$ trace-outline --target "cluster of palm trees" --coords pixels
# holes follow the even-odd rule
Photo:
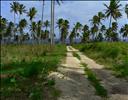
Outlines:
[[[31,38],[32,39],[37,40],[39,43],[41,39],[48,39],[49,37],[49,33],[50,33],[49,29],[50,25],[50,22],[47,20],[43,22],[41,21],[43,20],[36,21],[38,22],[33,21],[33,20],[35,17],[37,13],[37,11],[35,7],[30,8],[29,11],[27,11],[25,6],[24,5],[19,3],[15,1],[10,4],[11,8],[11,12],[15,13],[14,14],[14,22],[8,22],[6,18],[2,18],[2,16],[0,16],[1,27],[0,30],[0,38],[3,39],[6,37],[8,37],[9,40],[10,38],[11,40],[12,36],[14,41],[22,42],[23,40],[27,40]],[[21,19],[21,16],[24,14],[26,14],[27,17],[29,17],[29,22],[24,18],[25,19]],[[29,28],[30,33],[25,33],[24,31],[26,27]],[[16,16],[17,18],[19,14],[19,21],[20,22],[16,23]],[[44,28],[46,29],[43,29]]]
[[[78,21],[72,30],[69,37],[70,41],[70,43],[72,43],[74,38],[79,37],[79,32],[82,31],[81,33],[82,33],[80,37],[81,37],[82,42],[99,41],[117,41],[123,39],[121,38],[126,39],[128,38],[128,24],[125,24],[119,31],[118,27],[119,29],[118,25],[117,20],[122,17],[121,10],[124,10],[119,8],[122,6],[118,0],[111,0],[109,5],[104,4],[105,8],[106,6],[105,13],[101,12],[98,12],[98,14],[93,16],[94,17],[90,20],[91,24],[91,25],[90,29],[88,25],[81,25]],[[109,26],[108,29],[105,25],[104,26],[102,21],[106,19],[106,18],[110,18]],[[128,18],[128,4],[126,4],[125,7],[125,12]],[[111,21],[115,20],[114,21],[114,22]]]
[[[70,41],[70,43],[74,43],[77,39],[77,38],[81,40],[81,42],[100,41],[117,41],[121,39],[125,39],[128,38],[128,24],[126,24],[119,29],[118,25],[117,20],[122,17],[121,10],[122,5],[120,4],[119,0],[111,0],[109,5],[104,4],[104,5],[106,8],[104,13],[102,12],[98,12],[96,16],[95,14],[91,20],[88,20],[91,22],[91,26],[85,25],[83,25],[79,22],[76,23],[72,29],[71,32],[69,32],[70,24],[68,20],[60,18],[61,19],[58,19],[56,23],[59,30],[59,34],[60,40],[62,43],[65,43],[65,41],[68,37]],[[46,0],[43,0],[42,5],[42,16],[40,21],[35,22],[34,19],[36,17],[37,11],[35,7],[30,8],[29,11],[27,11],[25,6],[24,5],[17,2],[16,1],[10,4],[11,6],[11,12],[15,13],[14,14],[14,22],[8,22],[6,18],[2,18],[2,15],[0,18],[1,25],[0,32],[0,37],[1,39],[7,37],[8,37],[8,39],[11,39],[12,36],[16,41],[20,41],[31,39],[37,40],[37,41],[39,44],[42,39],[44,40],[48,40],[50,37],[51,43],[52,44],[53,44],[54,36],[54,25],[55,1],[53,0],[51,0],[51,21],[45,20],[47,21],[43,21],[44,13],[44,1]],[[107,19],[108,18],[110,18],[109,25],[109,27],[103,25],[103,21]],[[127,3],[123,9],[127,16],[128,19],[128,5]],[[25,19],[21,19],[22,14],[26,14],[30,21],[29,22]],[[26,27],[29,27],[30,33],[25,33],[24,31]],[[16,20],[15,20],[18,16],[19,14],[19,23],[16,23]],[[59,0],[56,0],[58,4],[60,4]],[[19,34],[16,33],[20,32],[19,33]]]

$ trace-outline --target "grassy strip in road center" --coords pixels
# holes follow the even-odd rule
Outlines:
[[[88,68],[86,64],[82,63],[82,65],[85,69],[84,68],[85,72],[85,73],[88,77],[88,79],[94,87],[96,91],[96,94],[103,97],[107,97],[107,90],[102,86],[94,73]]]
[[[71,53],[73,54],[73,56],[80,60],[81,60],[80,56],[75,52]]]

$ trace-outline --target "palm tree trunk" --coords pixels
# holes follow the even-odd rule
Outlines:
[[[109,29],[111,26],[112,16],[110,16],[110,18]]]
[[[55,0],[53,0],[53,28],[52,41],[54,45],[54,25],[55,13]]]
[[[53,9],[52,4],[52,0],[51,1],[51,19],[50,32],[50,42],[52,46],[52,15],[53,17],[52,12]]]
[[[43,24],[44,12],[44,7],[45,3],[44,5],[45,1],[43,0],[42,7],[42,20],[41,18]]]
[[[51,0],[51,25],[50,29],[51,27],[50,32],[51,44],[52,46],[53,42],[54,30],[54,0]]]
[[[14,38],[15,36],[15,21],[16,23],[15,18],[15,11],[14,14]]]

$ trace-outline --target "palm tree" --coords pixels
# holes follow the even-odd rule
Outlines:
[[[51,0],[51,24],[50,31],[51,37],[50,35],[51,39],[51,46],[53,44],[54,40],[54,20],[55,8],[55,1],[60,5],[60,1],[61,1],[63,0]]]
[[[50,25],[50,23],[47,19],[44,23],[44,27],[46,28],[47,31],[47,29]]]
[[[40,45],[41,33],[42,21],[40,19],[37,23],[37,30],[36,28],[37,34],[38,42]]]
[[[14,12],[14,26],[15,24],[16,20],[15,22],[16,18],[15,20],[15,14],[17,14],[19,7],[19,3],[17,2],[12,2],[14,3],[10,3],[11,7],[11,12]]]
[[[121,12],[120,11],[120,7],[123,5],[119,4],[121,2],[118,0],[110,0],[110,2],[109,6],[105,4],[103,5],[107,8],[105,13],[107,18],[110,17],[110,20],[109,27],[111,27],[112,17],[115,21],[116,20],[122,16]]]
[[[98,16],[101,23],[101,20],[105,18],[105,14],[101,13],[103,12],[98,12]]]
[[[74,43],[73,42],[73,38],[75,37],[75,28],[73,28],[69,36],[70,44]]]
[[[96,40],[97,36],[97,34],[96,34],[98,31],[98,26],[97,25],[93,25],[93,27],[91,29],[92,39],[95,40]]]
[[[112,30],[116,32],[118,27],[118,26],[117,22],[113,22],[112,25]]]
[[[104,25],[102,25],[100,29],[100,33],[102,33],[103,39],[106,31],[106,26]]]
[[[15,14],[17,14],[19,7],[19,3],[17,2],[12,2],[14,3],[10,3],[11,7],[11,12],[14,12],[14,25],[16,25],[16,19]],[[14,32],[14,37],[15,35],[15,30]],[[14,28],[15,28],[15,27],[14,26]]]
[[[4,36],[7,26],[7,19],[6,18],[2,18],[2,16],[0,16],[0,40],[2,40]]]
[[[19,10],[18,8],[19,16],[19,21],[21,16],[23,13],[26,13],[26,8],[23,4],[19,4]]]
[[[89,37],[90,33],[88,25],[84,25],[82,30],[83,32],[82,42],[89,42]]]
[[[107,41],[111,41],[111,37],[112,31],[111,27],[107,29],[105,35],[105,37]]]
[[[50,24],[50,23],[47,19],[44,23],[45,30],[45,34],[46,40],[48,38],[49,34],[48,26],[49,28]]]
[[[28,14],[27,12],[27,16],[28,16],[30,21],[31,21],[31,23],[30,28],[32,29],[30,29],[32,33],[31,34],[34,39],[37,38],[35,36],[36,24],[35,22],[32,22],[33,21],[33,17],[34,19],[37,12],[36,8],[35,7],[31,7],[33,8],[30,8]]]
[[[69,21],[67,20],[63,20],[61,26],[61,39],[62,43],[65,43],[65,40],[68,34],[69,25]]]
[[[14,27],[14,23],[13,22],[9,22],[5,35],[6,36],[7,36],[11,37],[12,35],[15,36],[13,33]]]
[[[75,38],[76,38],[80,35],[79,31],[80,32],[82,28],[82,24],[79,22],[78,21],[75,25]]]
[[[120,32],[122,33],[123,38],[128,38],[128,24],[126,24],[121,28]]]
[[[41,20],[43,24],[44,12],[45,0],[43,0],[42,5],[42,17]]]
[[[59,39],[61,36],[61,28],[63,21],[63,19],[61,18],[57,20],[57,26],[59,29]]]
[[[104,16],[101,12],[98,13],[98,15],[94,15],[93,18],[90,20],[92,25],[94,26],[92,27],[92,33],[94,33],[92,35],[94,40],[94,37],[95,37],[95,40],[97,37],[98,36],[99,26],[101,24],[101,19],[103,19],[103,16]],[[96,36],[95,36],[96,35]]]
[[[128,4],[126,4],[125,7],[125,12],[127,16],[128,19]]]
[[[28,14],[27,12],[27,17],[28,15],[29,19],[31,22],[32,24],[33,17],[34,19],[37,12],[36,8],[35,7],[31,7],[33,8],[30,8]]]
[[[27,22],[26,19],[22,19],[19,23],[19,28],[20,34],[21,36],[19,37],[21,37],[20,40],[20,41],[23,40],[24,34],[23,30],[25,30],[23,29],[27,26]]]
[[[118,39],[118,35],[117,30],[118,26],[116,22],[113,22],[112,25],[112,27],[111,27],[106,30],[106,35],[105,33],[107,40],[112,41],[117,41]]]
[[[27,26],[27,22],[26,19],[22,19],[19,23],[19,29],[21,34],[23,34],[23,29]]]
[[[36,32],[37,26],[36,22],[32,22],[32,24],[30,26],[31,36],[34,38],[32,39],[37,39]]]
[[[92,25],[97,25],[97,27],[100,23],[100,19],[99,16],[95,15],[94,15],[92,19],[90,20]]]

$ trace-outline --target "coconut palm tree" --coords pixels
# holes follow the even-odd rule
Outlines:
[[[29,9],[29,12],[27,12],[27,16],[28,16],[31,23],[30,27],[31,29],[30,28],[31,32],[31,36],[35,39],[36,38],[35,35],[36,28],[36,24],[37,23],[33,22],[33,18],[34,19],[37,12],[36,8],[34,7],[33,7]]]
[[[75,39],[75,28],[73,28],[69,36],[70,44],[74,43],[73,42],[74,37]]]
[[[79,22],[78,21],[75,25],[75,39],[79,36],[82,29],[82,24]]]
[[[14,12],[14,26],[16,23],[15,24],[16,21],[15,14],[19,13],[18,12],[19,7],[19,3],[14,1],[13,3],[10,3],[11,7],[11,12]]]
[[[82,42],[89,42],[89,34],[90,36],[89,26],[88,25],[84,25],[82,30],[83,32]]]
[[[61,18],[57,20],[57,23],[56,23],[59,30],[59,39],[61,36],[61,28],[63,21],[63,19]]]
[[[112,25],[112,30],[116,32],[118,27],[118,26],[117,22],[113,22]]]
[[[14,28],[14,23],[13,22],[9,22],[9,23],[6,30],[5,36],[9,36],[11,39],[11,36],[14,36],[13,32]]]
[[[61,26],[61,39],[62,43],[65,43],[65,40],[68,34],[69,25],[69,21],[67,20],[63,20]]]
[[[19,27],[20,35],[20,41],[22,41],[24,36],[24,32],[23,31],[26,26],[27,26],[27,22],[26,19],[22,19],[19,23]]]
[[[107,18],[110,17],[110,20],[109,27],[111,27],[112,17],[115,21],[116,20],[122,16],[121,12],[120,11],[121,9],[119,8],[123,5],[119,4],[121,2],[118,0],[110,0],[110,4],[108,5],[104,4],[104,6],[108,9],[104,9],[106,10],[105,13]]]
[[[41,20],[43,24],[44,15],[44,12],[45,0],[43,0],[42,3],[42,17]]]
[[[46,28],[46,31],[50,25],[50,23],[47,19],[44,23],[44,27]]]
[[[44,23],[45,30],[45,34],[44,32],[46,38],[45,38],[46,40],[49,36],[49,32],[48,27],[50,27],[50,23],[47,19]]]
[[[2,18],[2,16],[0,16],[0,40],[2,40],[4,36],[5,32],[7,28],[7,19],[6,18]]]
[[[28,14],[27,12],[27,17],[28,15],[29,19],[31,22],[32,24],[33,17],[34,19],[37,12],[36,8],[35,7],[31,7],[33,8],[30,8]]]
[[[97,39],[98,26],[97,25],[93,25],[93,27],[91,29],[92,39],[93,41]]]
[[[92,19],[90,20],[92,25],[92,30],[93,34],[92,35],[94,40],[94,36],[96,40],[96,37],[97,39],[99,28],[100,23],[101,25],[101,19],[103,19],[103,15],[100,11],[98,14],[99,15],[94,15]],[[96,36],[95,37],[95,35],[96,35]]]
[[[23,4],[19,4],[19,10],[18,8],[19,16],[19,21],[21,16],[23,13],[26,13],[26,8]]]
[[[117,41],[118,39],[118,35],[117,30],[118,26],[116,22],[113,22],[112,25],[112,27],[111,27],[106,30],[106,34],[105,34],[108,41]]]
[[[95,15],[94,15],[92,19],[88,21],[91,21],[92,26],[93,25],[97,25],[97,27],[100,23],[100,19],[99,16]]]
[[[125,7],[125,12],[127,16],[128,19],[128,4],[126,4]]]
[[[55,1],[60,5],[60,3],[62,0],[51,0],[51,22],[50,31],[51,37],[50,35],[51,39],[51,44],[53,44],[54,40],[54,20],[55,8]]]
[[[122,35],[125,41],[125,38],[128,38],[128,24],[126,24],[121,28],[120,33],[122,33]]]
[[[27,26],[27,22],[26,19],[22,19],[19,23],[19,29],[21,34],[23,34],[23,29]]]
[[[36,35],[38,39],[38,42],[40,45],[41,33],[42,21],[40,19],[37,23],[37,26],[36,31],[37,35]]]
[[[105,37],[107,41],[111,41],[112,28],[111,27],[107,29],[105,35]]]
[[[103,12],[98,12],[98,16],[100,21],[99,20],[100,24],[102,19],[103,20],[105,18],[105,14],[101,13]]]
[[[106,26],[104,25],[102,25],[100,29],[100,33],[102,33],[103,38],[104,38],[106,30]]]
[[[18,12],[19,7],[19,3],[14,1],[13,3],[10,3],[11,7],[11,12],[14,12],[14,25],[16,25],[16,16],[15,16]],[[15,35],[15,30],[14,32],[14,37]],[[15,27],[14,26],[14,28],[15,28]]]
[[[32,24],[30,26],[31,35],[33,39],[37,39],[36,32],[37,26],[36,22],[32,22]]]

